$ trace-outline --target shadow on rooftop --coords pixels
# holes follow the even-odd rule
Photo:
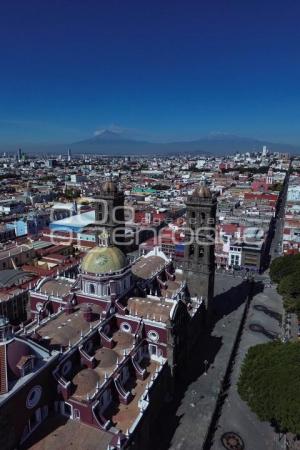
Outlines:
[[[23,444],[18,447],[19,450],[25,450],[29,449],[33,446],[52,433],[55,433],[55,429],[56,430],[67,423],[69,418],[62,415],[52,415],[47,418]]]

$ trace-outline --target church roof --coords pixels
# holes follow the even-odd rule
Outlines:
[[[107,247],[96,247],[89,251],[83,259],[81,266],[82,271],[95,274],[101,274],[118,271],[126,267],[128,264],[126,257],[121,250],[114,246]]]
[[[13,285],[17,285],[29,280],[33,277],[33,274],[29,273],[30,272],[25,272],[19,269],[8,269],[0,271],[0,287],[9,287]]]

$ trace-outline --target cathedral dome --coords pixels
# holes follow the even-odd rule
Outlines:
[[[192,197],[205,198],[211,198],[212,196],[212,194],[210,190],[207,186],[203,185],[199,185],[194,191],[193,190]]]
[[[118,191],[116,183],[115,183],[111,180],[107,181],[102,184],[102,192],[109,193],[116,193]]]
[[[100,274],[119,271],[127,266],[128,264],[126,257],[123,252],[116,247],[112,246],[108,247],[96,247],[89,251],[83,259],[81,266],[82,271],[95,274]]]

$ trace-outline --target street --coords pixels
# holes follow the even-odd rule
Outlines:
[[[270,250],[270,262],[275,258],[282,254],[282,240],[284,225],[285,208],[287,195],[289,176],[288,174],[281,197],[281,201],[279,209],[277,213],[275,225],[274,234],[271,245]]]
[[[214,306],[216,314],[215,325],[207,343],[202,345],[196,357],[197,371],[192,363],[190,370],[194,372],[194,379],[187,387],[177,409],[176,417],[173,421],[174,433],[170,440],[170,445],[163,444],[161,449],[182,450],[210,449],[217,450],[224,448],[222,440],[227,433],[235,433],[237,438],[240,439],[245,448],[253,450],[276,450],[283,449],[285,444],[283,437],[278,435],[268,423],[262,423],[240,398],[237,392],[237,383],[242,362],[249,347],[283,337],[282,319],[284,315],[282,301],[267,273],[254,275],[252,287],[252,300],[247,301],[251,284],[241,272],[232,273],[217,271],[215,278],[215,291]],[[282,253],[282,239],[285,207],[288,183],[287,177],[275,222],[274,234],[270,247],[270,262]],[[199,373],[199,365],[202,369]]]
[[[263,343],[269,342],[281,336],[281,321],[283,310],[281,297],[277,293],[274,287],[270,288],[265,288],[263,292],[257,293],[252,300],[243,331],[230,380],[230,386],[226,394],[226,398],[222,408],[213,441],[212,450],[219,450],[224,449],[221,440],[222,435],[227,432],[233,432],[238,434],[242,439],[246,449],[265,450],[275,450],[282,449],[284,442],[268,423],[261,422],[254,413],[252,413],[246,403],[241,400],[237,391],[237,383],[242,362],[248,349],[252,346]]]
[[[190,365],[190,381],[180,400],[176,414],[172,421],[174,429],[170,437],[170,443],[165,442],[159,449],[174,449],[194,450],[202,448],[207,438],[207,434],[217,402],[222,383],[242,318],[245,307],[245,303],[250,291],[250,284],[238,277],[231,277],[224,274],[216,274],[215,291],[215,301],[214,306],[217,312],[216,320],[211,336],[205,336],[199,349]],[[207,375],[205,375],[204,360],[208,360]]]

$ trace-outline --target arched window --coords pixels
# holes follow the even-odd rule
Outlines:
[[[99,205],[98,208],[98,220],[101,221],[102,221],[103,217],[102,205]]]
[[[90,294],[95,294],[95,285],[94,284],[90,284],[89,290]]]
[[[203,257],[204,253],[204,248],[203,247],[199,247],[198,250],[198,255],[199,257]]]

